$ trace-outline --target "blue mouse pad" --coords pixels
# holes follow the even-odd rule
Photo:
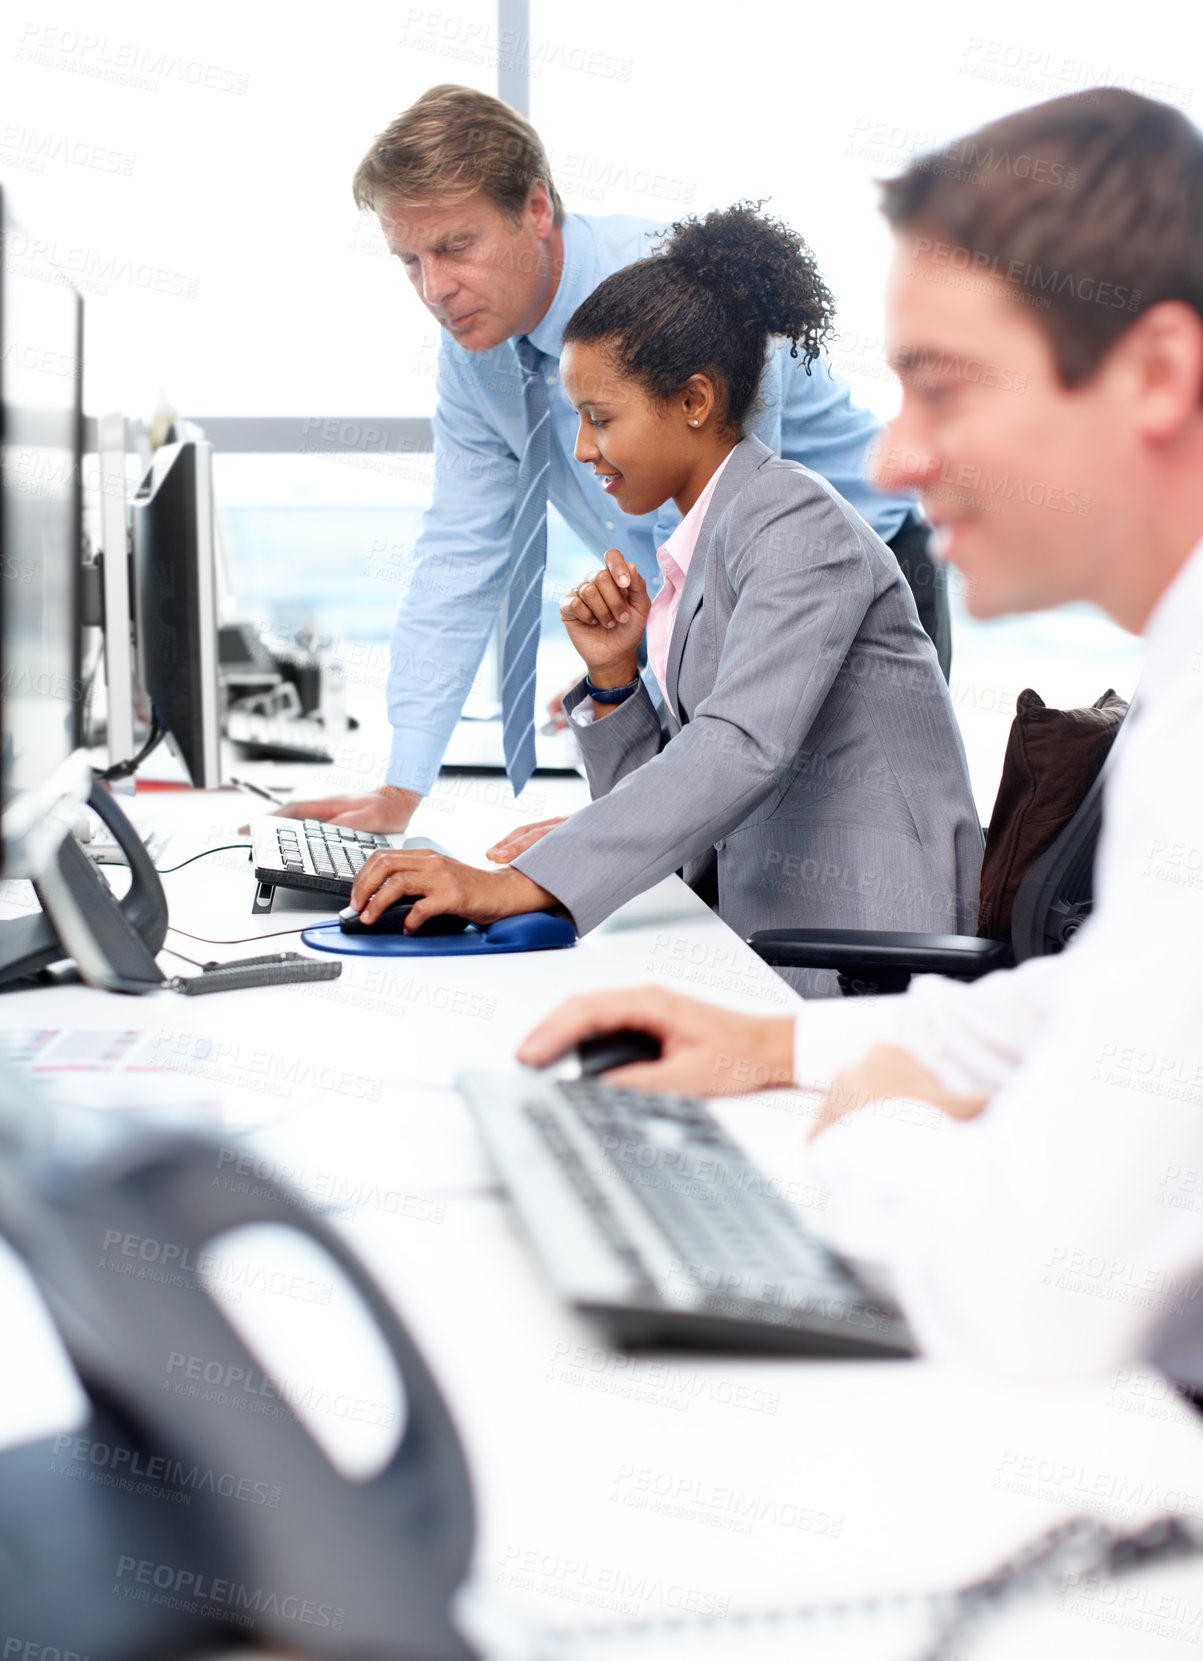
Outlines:
[[[478,955],[564,948],[575,944],[576,932],[568,920],[545,912],[532,912],[502,919],[484,928],[472,924],[460,934],[423,936],[360,934],[345,934],[337,921],[308,928],[301,935],[302,941],[313,949],[346,955],[414,957],[453,955]]]

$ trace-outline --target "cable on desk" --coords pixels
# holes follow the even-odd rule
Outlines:
[[[203,970],[205,965],[171,948],[163,946],[160,951],[176,957],[196,968]]]
[[[173,925],[168,925],[168,932],[175,932],[198,942],[220,946],[247,943],[255,943],[262,940],[302,933],[306,928],[312,926],[309,922],[295,928],[231,940],[217,940],[196,935],[178,928]]]
[[[224,851],[251,850],[252,842],[237,844],[225,845],[207,849],[180,862],[176,866],[165,868],[155,868],[159,875],[170,874],[199,859]]]
[[[111,782],[131,777],[141,763],[146,760],[166,734],[166,730],[157,713],[152,711],[152,718],[149,734],[142,748],[133,756],[104,770],[94,770],[94,777],[102,781]]]

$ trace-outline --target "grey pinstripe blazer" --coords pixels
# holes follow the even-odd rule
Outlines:
[[[982,841],[959,731],[934,652],[893,555],[847,502],[822,478],[749,436],[732,453],[703,522],[672,633],[667,664],[668,736],[646,687],[603,719],[578,730],[593,801],[513,862],[569,908],[581,933],[680,866],[695,887],[717,874],[717,911],[740,936],[771,925],[975,932]],[[830,991],[833,977],[789,976],[799,990]],[[585,698],[583,682],[564,701],[570,711]]]

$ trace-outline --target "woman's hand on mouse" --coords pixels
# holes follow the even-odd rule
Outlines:
[[[567,820],[562,816],[520,827],[486,850],[485,857],[495,863],[507,865],[545,836],[548,832]]]
[[[638,648],[644,634],[651,603],[646,583],[636,566],[626,561],[618,550],[612,549],[606,552],[604,566],[568,593],[561,607],[561,618],[572,641],[586,665],[588,676],[594,685],[604,689],[627,684],[638,675]]]
[[[488,924],[500,918],[555,906],[557,898],[517,870],[483,871],[429,850],[379,851],[367,860],[354,881],[350,902],[360,914],[361,921],[370,927],[388,907],[406,900],[415,901],[404,926],[407,933],[413,933],[432,917],[450,913],[479,924]]]
[[[517,1051],[518,1061],[531,1066],[546,1066],[589,1036],[628,1029],[647,1032],[661,1040],[661,1058],[614,1069],[605,1075],[607,1083],[648,1092],[673,1091],[705,1095],[734,1095],[793,1083],[795,1022],[791,1016],[765,1018],[743,1015],[653,985],[571,998],[528,1034]]]

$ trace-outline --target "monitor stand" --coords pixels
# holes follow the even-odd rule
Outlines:
[[[43,910],[36,916],[0,921],[0,990],[24,982],[51,965],[72,958],[84,982],[113,991],[140,993],[160,988],[165,978],[154,960],[165,939],[168,906],[161,882],[136,830],[103,785],[94,783],[87,803],[110,829],[125,854],[132,876],[127,894],[118,902],[100,871],[69,834],[63,838],[51,864],[34,884]]]

